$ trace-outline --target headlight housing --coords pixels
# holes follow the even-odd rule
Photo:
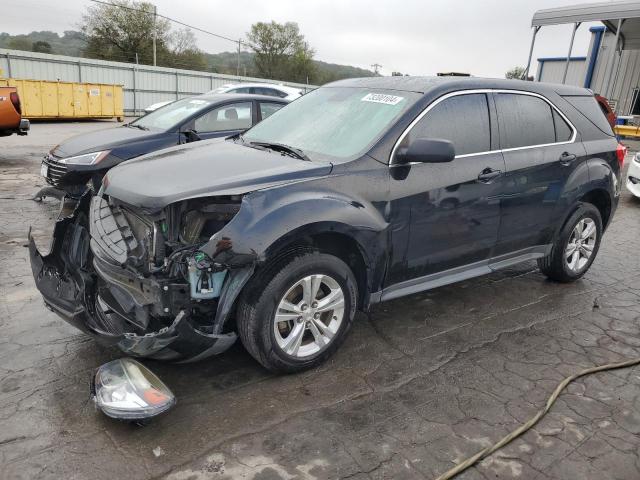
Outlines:
[[[104,150],[106,151],[101,151],[84,154],[60,159],[59,162],[64,164],[85,165],[93,165],[98,163],[107,156],[110,152],[110,150]]]
[[[92,387],[94,400],[97,408],[110,417],[123,420],[141,420],[150,418],[164,412],[172,407],[176,401],[175,397],[169,389],[155,374],[138,362],[129,358],[122,358],[103,365],[96,371]]]
[[[640,152],[639,152],[634,156],[634,160],[635,162],[640,164]]]

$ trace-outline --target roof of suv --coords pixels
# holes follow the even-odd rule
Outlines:
[[[473,89],[484,88],[518,90],[540,93],[547,91],[552,91],[562,95],[577,96],[594,94],[588,89],[573,86],[509,79],[502,79],[467,77],[431,77],[393,76],[391,77],[369,77],[340,80],[329,84],[330,87],[353,87],[376,88],[424,93],[439,87],[449,87],[453,89]]]

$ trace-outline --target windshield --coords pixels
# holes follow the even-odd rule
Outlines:
[[[213,101],[200,98],[186,98],[162,107],[130,123],[130,125],[142,128],[154,130],[166,130],[177,125],[194,114],[207,108],[213,103]]]
[[[342,161],[354,158],[364,153],[375,143],[397,118],[420,98],[420,94],[412,92],[391,91],[376,89],[340,87],[328,87],[314,90],[281,109],[255,126],[243,135],[244,142],[277,143],[300,149],[310,158]]]

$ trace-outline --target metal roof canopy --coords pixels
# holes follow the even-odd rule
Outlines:
[[[616,50],[620,57],[622,50],[640,49],[640,1],[622,0],[624,1],[590,3],[539,10],[534,15],[532,19],[533,32],[528,61],[523,77],[526,78],[529,72],[536,36],[541,27],[550,25],[573,24],[573,30],[566,59],[563,81],[565,83],[572,49],[576,31],[583,22],[601,21],[610,32],[615,33],[615,48],[611,49],[605,68],[609,66],[608,79],[603,86],[604,94],[608,96],[612,90],[611,82],[614,69]]]
[[[640,1],[626,1],[590,3],[540,10],[535,13],[532,19],[532,27],[598,21],[602,22],[611,33],[618,33],[618,21],[622,20],[622,25],[620,31],[621,49],[640,49]]]

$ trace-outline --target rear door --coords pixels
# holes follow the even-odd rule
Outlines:
[[[505,168],[501,153],[497,151],[497,138],[491,138],[497,129],[490,114],[491,98],[484,92],[460,92],[431,105],[422,118],[411,128],[398,145],[399,149],[419,138],[436,138],[450,140],[454,146],[456,157],[451,163],[399,165],[391,166],[391,192],[393,257],[386,285],[413,280],[440,272],[486,260],[497,240],[500,216],[501,175]],[[406,250],[397,248],[402,241],[406,241]],[[406,236],[404,225],[410,227]]]
[[[506,166],[503,197],[501,203],[501,223],[498,243],[493,256],[505,254],[543,246],[550,242],[557,221],[553,218],[558,204],[564,200],[565,186],[569,177],[585,158],[584,148],[578,138],[578,132],[565,116],[548,100],[540,95],[524,92],[501,91],[493,93],[498,117],[500,143]]]
[[[258,109],[258,115],[257,122],[261,121],[268,117],[283,107],[286,104],[267,101],[258,101],[259,108]]]

